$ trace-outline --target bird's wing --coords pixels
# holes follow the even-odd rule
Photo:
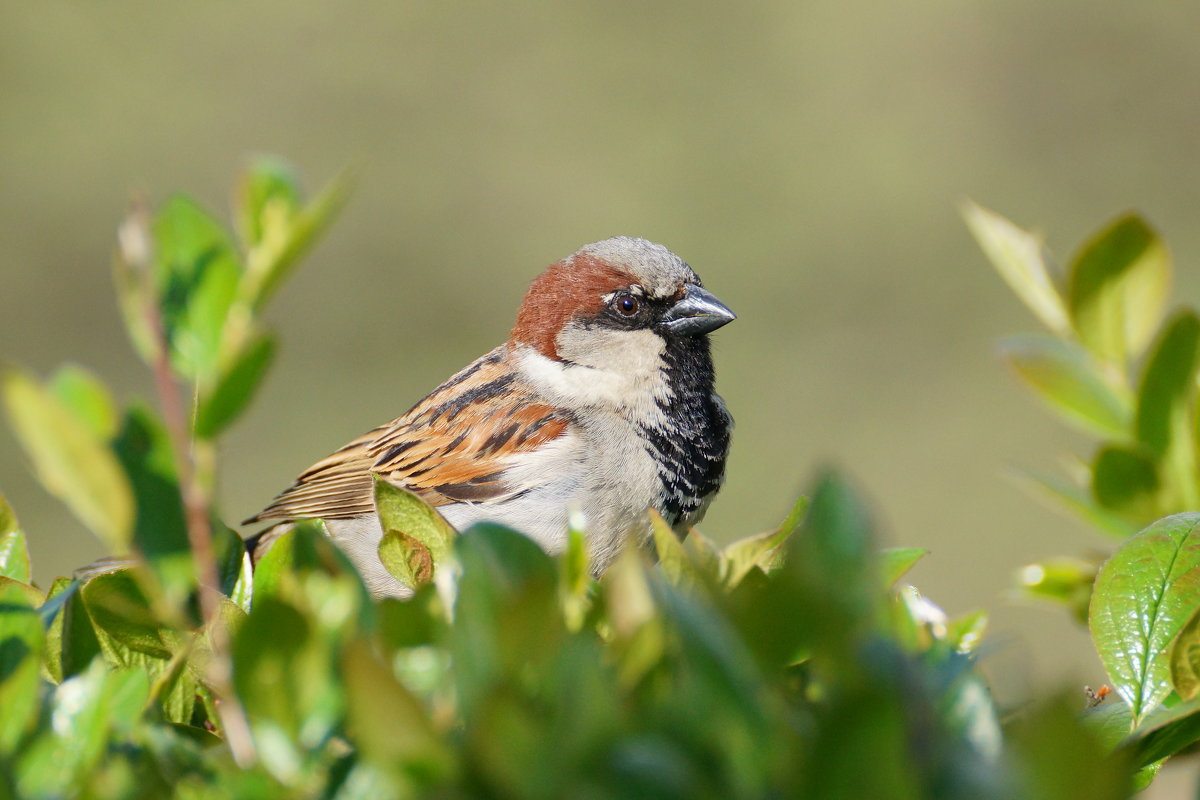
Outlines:
[[[267,508],[242,524],[271,519],[346,518],[373,512],[373,474],[416,493],[432,505],[495,500],[531,488],[507,483],[504,476],[513,456],[542,447],[565,433],[571,421],[562,411],[538,402],[506,363],[503,346],[482,357],[444,383],[403,416],[356,439],[305,471],[290,488],[281,493]]]

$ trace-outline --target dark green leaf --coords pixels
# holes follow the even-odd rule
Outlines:
[[[1136,424],[1137,438],[1159,462],[1161,475],[1168,491],[1167,505],[1172,510],[1194,509],[1200,507],[1200,489],[1197,485],[1197,461],[1194,414],[1197,372],[1200,367],[1200,319],[1192,311],[1182,311],[1176,315],[1164,329],[1145,369],[1139,391]]]
[[[221,225],[189,198],[176,196],[164,203],[155,218],[153,226],[156,248],[156,272],[161,314],[166,335],[172,349],[172,363],[179,373],[193,380],[206,378],[214,373],[220,353],[220,344],[229,309],[235,297],[241,276],[241,269],[233,243]]]
[[[43,645],[43,629],[34,605],[21,584],[3,578],[0,582],[0,755],[11,754],[35,723],[40,701],[39,682]]]
[[[1200,698],[1167,709],[1163,708],[1148,716],[1143,722],[1123,743],[1123,749],[1131,754],[1137,765],[1144,766],[1154,763],[1177,753],[1200,739]]]
[[[0,494],[0,576],[7,577],[23,583],[29,583],[32,578],[30,559],[25,536],[19,525],[14,513],[4,497]]]
[[[94,626],[102,649],[111,662],[129,666],[127,651],[142,653],[158,659],[169,660],[178,642],[177,636],[159,621],[148,598],[130,569],[97,576],[86,583],[80,591],[85,606]]]
[[[1099,571],[1093,591],[1090,613],[1090,625],[1094,643],[1118,694],[1131,706],[1135,726],[1141,723],[1170,693],[1169,645],[1200,603],[1200,513],[1170,516],[1146,528],[1118,549]]]
[[[1099,450],[1093,465],[1093,494],[1098,505],[1144,524],[1159,516],[1159,493],[1161,486],[1158,471],[1152,458],[1139,449],[1132,449],[1117,445],[1108,445]]]
[[[1070,328],[1062,298],[1047,267],[1044,246],[1041,238],[1019,228],[1003,217],[968,200],[963,206],[962,212],[972,234],[997,271],[1015,293],[1046,326],[1056,333],[1065,335]]]
[[[1017,777],[1019,787],[1010,796],[1030,800],[1122,800],[1129,796],[1131,789],[1129,760],[1121,753],[1113,753],[1093,727],[1080,720],[1078,695],[1068,693],[1040,705],[1024,716],[1011,730],[1010,748],[1020,767]]]
[[[1075,331],[1085,346],[1099,358],[1122,365],[1140,353],[1158,328],[1171,282],[1171,259],[1166,247],[1155,232],[1137,215],[1129,214],[1117,219],[1087,242],[1072,262],[1069,272],[1068,306]]]
[[[195,588],[195,573],[171,442],[163,424],[151,409],[136,403],[128,410],[113,448],[127,476],[136,501],[136,512],[133,541],[174,603],[180,603]]]
[[[9,369],[2,377],[4,398],[14,431],[36,467],[40,479],[47,489],[64,501],[81,520],[100,536],[115,553],[126,553],[133,526],[134,504],[129,484],[112,453],[90,428],[62,404],[54,395],[25,373]]]
[[[194,426],[196,436],[203,439],[214,439],[221,433],[245,410],[266,373],[276,351],[276,338],[271,335],[262,335],[248,343],[222,371],[213,390],[201,398]]]
[[[1068,421],[1103,436],[1123,437],[1128,435],[1132,413],[1130,399],[1104,380],[1103,369],[1088,352],[1075,343],[1046,336],[1025,335],[1005,338],[999,344],[1000,355],[1038,396]]]

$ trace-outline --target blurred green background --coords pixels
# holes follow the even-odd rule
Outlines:
[[[928,0],[921,2],[644,3],[607,1],[581,3],[160,3],[4,3],[0,41],[0,357],[46,372],[70,359],[97,371],[123,396],[151,396],[151,385],[124,340],[108,278],[114,231],[132,193],[186,191],[225,216],[227,188],[250,153],[272,152],[291,160],[315,188],[349,162],[362,168],[358,189],[341,219],[273,308],[284,346],[263,393],[223,450],[222,508],[230,523],[255,512],[303,468],[357,434],[400,413],[450,373],[504,339],[526,284],[541,268],[585,243],[622,232],[662,241],[686,258],[741,318],[715,335],[720,389],[738,421],[728,483],[703,528],[722,539],[769,527],[781,518],[817,464],[846,466],[877,504],[890,543],[930,547],[913,580],[951,613],[987,606],[994,618],[989,664],[1002,696],[1018,696],[1031,681],[1104,682],[1086,639],[1058,610],[1013,604],[1006,595],[1014,569],[1033,559],[1108,543],[1029,498],[1002,477],[1010,463],[1052,469],[1059,455],[1089,446],[1043,413],[993,358],[995,338],[1037,326],[986,265],[957,214],[966,195],[1043,231],[1061,258],[1105,220],[1131,206],[1148,214],[1180,256],[1178,299],[1195,300],[1198,281],[1188,266],[1200,251],[1197,142],[1200,8],[1191,4]],[[37,487],[9,431],[0,432],[0,484],[25,524],[42,581],[101,555],[98,543]]]

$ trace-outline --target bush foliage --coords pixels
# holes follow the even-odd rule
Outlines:
[[[100,379],[69,366],[45,381],[14,367],[3,372],[3,400],[14,430],[43,483],[107,544],[114,557],[42,588],[34,584],[24,534],[7,504],[0,500],[0,795],[19,797],[522,797],[1120,798],[1149,783],[1162,761],[1200,739],[1200,531],[1196,393],[1200,323],[1189,309],[1162,320],[1171,277],[1168,251],[1148,225],[1132,215],[1118,220],[1086,244],[1059,279],[1038,239],[976,205],[966,209],[967,222],[998,270],[1050,331],[1004,341],[1000,351],[1020,377],[1067,420],[1103,437],[1092,458],[1070,463],[1070,482],[1039,475],[1026,478],[1114,538],[1115,551],[1102,568],[1081,559],[1053,558],[1020,571],[1026,592],[1063,603],[1088,622],[1117,698],[1054,693],[1015,711],[998,709],[975,663],[986,615],[950,619],[902,578],[924,551],[878,548],[870,516],[848,480],[824,471],[780,527],[719,548],[697,531],[681,542],[656,519],[654,557],[630,548],[598,583],[590,577],[583,530],[570,531],[568,552],[552,558],[518,533],[490,524],[455,533],[414,496],[379,482],[375,499],[387,531],[379,551],[389,570],[416,590],[412,600],[371,600],[356,573],[314,520],[285,535],[252,572],[241,539],[221,522],[214,496],[218,438],[248,405],[276,350],[263,310],[346,196],[341,179],[307,202],[287,167],[269,160],[251,166],[237,185],[234,233],[186,197],[133,211],[121,230],[114,278],[134,347],[156,376],[157,404],[118,405]]]

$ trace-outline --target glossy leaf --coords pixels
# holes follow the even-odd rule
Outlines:
[[[220,434],[246,409],[263,379],[276,351],[276,338],[271,335],[262,335],[247,344],[230,364],[222,370],[214,389],[200,400],[194,427],[195,436],[204,439],[214,439]]]
[[[1171,681],[1173,687],[1183,701],[1191,700],[1200,694],[1200,609],[1197,609],[1183,626],[1171,646],[1169,657]]]
[[[1169,645],[1200,603],[1200,514],[1190,513],[1163,518],[1136,535],[1118,549],[1099,571],[1094,587],[1089,618],[1093,641],[1117,693],[1130,705],[1136,726],[1166,698],[1171,689]]]
[[[1074,329],[1085,346],[1099,358],[1121,365],[1140,354],[1159,326],[1171,281],[1171,259],[1165,245],[1147,223],[1134,213],[1117,219],[1093,237],[1074,258],[1069,271],[1068,306]]]
[[[54,395],[25,373],[10,369],[2,375],[3,398],[15,433],[33,462],[42,483],[59,498],[115,552],[126,553],[133,527],[134,505],[130,486],[114,455],[86,424],[69,411]]]
[[[999,343],[999,353],[1021,379],[1050,407],[1071,423],[1104,436],[1123,437],[1129,434],[1132,411],[1129,399],[1110,386],[1101,374],[1102,368],[1087,351],[1072,342],[1044,336],[1010,336]]]
[[[1175,316],[1164,329],[1147,363],[1138,394],[1136,425],[1137,438],[1158,461],[1162,478],[1169,492],[1166,504],[1172,510],[1194,509],[1200,507],[1195,434],[1195,404],[1197,373],[1200,368],[1200,320],[1193,311],[1182,311]]]
[[[1004,280],[1025,304],[1050,330],[1060,334],[1068,332],[1070,327],[1064,303],[1047,267],[1043,241],[1040,237],[1021,229],[1003,217],[968,200],[963,207],[963,215],[972,234],[985,254]]]
[[[0,576],[6,577],[25,583],[31,582],[32,577],[29,553],[25,536],[19,525],[16,516],[2,494],[0,497]]]

